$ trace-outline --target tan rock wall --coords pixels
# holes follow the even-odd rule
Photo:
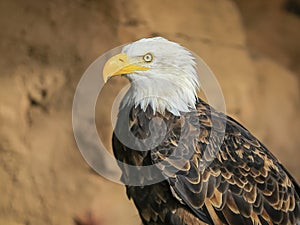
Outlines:
[[[178,42],[192,50],[202,57],[214,71],[224,92],[228,112],[261,138],[274,151],[299,179],[298,153],[299,137],[299,90],[295,76],[277,64],[267,59],[253,60],[248,51],[243,27],[238,10],[231,1],[186,0],[142,1],[135,0],[93,1],[18,1],[0,2],[1,54],[0,71],[0,224],[74,224],[73,217],[84,215],[87,210],[91,211],[102,224],[139,224],[138,216],[132,205],[126,198],[123,187],[109,182],[94,174],[84,161],[77,149],[72,132],[71,115],[72,99],[76,85],[87,66],[102,53],[118,45],[144,37],[160,35]],[[101,118],[109,114],[107,108],[103,109],[98,105],[98,128],[107,145],[110,145],[111,126],[109,121],[101,121]],[[111,83],[108,87],[109,94],[117,91]],[[125,83],[121,80],[115,83]]]

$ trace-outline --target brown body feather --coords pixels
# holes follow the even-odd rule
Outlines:
[[[145,112],[139,108],[131,108],[128,115],[121,108],[113,140],[113,146],[115,157],[121,162],[126,163],[120,166],[123,172],[122,180],[128,184],[132,175],[126,164],[137,166],[156,165],[146,173],[134,174],[135,178],[141,180],[141,186],[126,186],[128,197],[132,198],[145,225],[198,225],[202,224],[227,225],[274,225],[278,224],[291,225],[299,223],[300,219],[300,189],[293,178],[264,145],[253,136],[241,125],[231,118],[215,111],[206,103],[198,99],[195,111],[184,113],[180,116],[175,116],[167,112],[163,115],[153,113],[150,107]],[[141,151],[128,148],[118,139],[116,133],[127,136],[131,132],[136,138],[145,139],[150,136],[153,142],[160,140],[157,146],[148,151]],[[164,181],[150,185],[146,182],[159,177],[165,177]],[[163,121],[165,128],[163,132],[158,129]],[[155,131],[151,127],[151,123],[157,126]],[[221,130],[225,130],[224,138]],[[139,147],[144,150],[142,143]]]

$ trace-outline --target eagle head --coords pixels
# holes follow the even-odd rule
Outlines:
[[[103,77],[105,82],[114,76],[123,75],[127,77],[131,83],[131,87],[124,99],[125,104],[130,103],[135,105],[135,107],[139,106],[145,111],[150,106],[154,113],[157,112],[163,114],[167,111],[175,115],[180,115],[180,112],[188,112],[195,107],[196,98],[199,87],[199,82],[196,67],[195,59],[192,53],[180,45],[161,37],[145,38],[124,46],[121,53],[110,58],[105,64],[103,71]]]

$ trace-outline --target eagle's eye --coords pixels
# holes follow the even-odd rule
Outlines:
[[[143,56],[143,60],[148,63],[152,62],[154,57],[153,56],[151,53],[147,53]]]

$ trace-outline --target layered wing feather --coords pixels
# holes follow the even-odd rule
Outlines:
[[[121,162],[120,166],[123,172],[122,179],[126,184],[130,183],[130,177],[134,176],[147,184],[147,181],[162,175],[166,180],[156,184],[141,187],[127,185],[127,195],[134,200],[144,224],[151,224],[189,225],[193,224],[228,225],[271,225],[280,224],[285,225],[298,223],[300,219],[300,189],[293,178],[273,155],[269,152],[265,146],[261,143],[241,125],[233,119],[215,111],[207,104],[199,99],[195,111],[183,114],[179,117],[166,112],[164,115],[156,114],[149,108],[145,112],[139,108],[134,107],[130,110],[129,117],[121,110],[115,132],[124,134],[129,131],[139,139],[147,139],[150,135],[153,142],[160,144],[149,151],[145,151],[146,146],[140,145],[138,150],[134,150],[127,147],[119,140],[115,133],[113,137],[113,147],[116,158]],[[144,166],[154,164],[157,170],[152,169],[143,174],[130,174],[130,170],[126,165]],[[163,122],[166,129],[165,133],[151,129],[151,122],[153,127],[161,127]]]
[[[300,218],[300,190],[294,179],[287,173],[285,168],[280,163],[264,146],[241,125],[232,119],[214,111],[205,103],[199,99],[196,112],[185,114],[180,118],[174,119],[174,127],[163,144],[163,149],[161,146],[152,152],[152,158],[168,179],[170,185],[178,197],[196,213],[204,207],[208,209],[210,216],[215,224],[239,225],[244,224],[296,224]],[[198,122],[195,118],[199,118]]]

